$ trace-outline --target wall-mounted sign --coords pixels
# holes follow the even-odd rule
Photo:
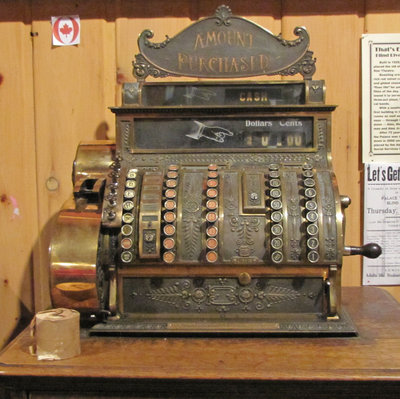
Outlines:
[[[365,164],[364,195],[364,243],[373,241],[379,244],[383,250],[382,255],[378,258],[372,259],[364,258],[363,263],[363,285],[396,285],[400,284],[400,261],[399,257],[400,237],[400,163],[372,163]]]
[[[61,46],[76,45],[80,43],[80,20],[79,16],[75,15],[73,16],[55,16],[51,18],[52,26],[52,42],[53,46]]]
[[[362,122],[363,162],[400,162],[400,156],[400,34],[367,34],[362,36],[362,97],[363,101],[362,116]]]

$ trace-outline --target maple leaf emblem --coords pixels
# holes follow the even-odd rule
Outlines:
[[[60,32],[65,35],[69,35],[73,29],[67,24],[64,24],[62,28],[60,28]]]

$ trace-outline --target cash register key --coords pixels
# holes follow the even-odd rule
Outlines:
[[[208,175],[207,175],[209,179],[216,179],[218,176],[218,171],[216,171],[210,170],[212,171],[208,171]]]
[[[302,169],[305,170],[310,170],[314,167],[310,164],[308,163],[304,163],[306,164],[303,164]]]
[[[214,189],[215,188],[211,188],[207,190],[206,194],[208,198],[216,198],[218,195],[218,190]]]
[[[169,171],[175,171],[179,170],[179,166],[177,165],[172,164],[174,165],[169,165],[168,168]]]
[[[218,257],[218,254],[214,251],[209,251],[206,255],[206,259],[209,263],[213,263],[217,261]]]
[[[132,261],[133,257],[132,253],[128,251],[123,251],[121,254],[121,259],[124,263],[128,263]]]
[[[308,178],[312,178],[314,175],[313,171],[309,169],[305,169],[307,170],[304,170],[302,174],[304,176],[302,177]]]
[[[172,238],[168,237],[163,240],[163,247],[168,250],[171,250],[175,245],[175,240]]]
[[[175,255],[174,252],[170,251],[168,251],[163,254],[163,258],[164,262],[168,263],[172,263],[175,259]]]
[[[129,224],[133,222],[134,221],[134,217],[132,213],[124,213],[122,217],[122,221],[125,223]]]
[[[282,248],[283,244],[283,240],[281,238],[277,237],[276,237],[271,240],[271,247],[275,249],[279,249]]]
[[[135,191],[131,189],[127,189],[129,190],[125,190],[124,195],[125,198],[131,199],[135,197]]]
[[[304,181],[304,186],[307,187],[313,187],[315,186],[315,182],[313,178],[306,178]]]
[[[208,200],[206,204],[207,209],[212,210],[213,210],[217,209],[218,205],[217,201],[213,199],[209,200]]]
[[[316,195],[316,190],[313,188],[306,188],[305,191],[305,196],[309,198],[314,198]]]
[[[281,263],[283,259],[283,253],[280,251],[274,251],[271,256],[272,261],[275,263]]]
[[[171,223],[175,221],[176,217],[175,213],[170,211],[169,211],[164,214],[164,219],[167,223]]]
[[[215,164],[211,164],[208,166],[208,170],[211,171],[216,171],[218,170],[218,166]]]
[[[125,176],[129,179],[136,179],[137,175],[137,169],[132,169],[127,172],[127,176]]]
[[[166,200],[164,204],[165,208],[170,211],[175,209],[176,207],[176,202],[172,200]]]
[[[125,184],[126,188],[130,188],[131,189],[136,188],[136,181],[134,180],[126,180]]]
[[[176,196],[176,191],[173,189],[167,189],[165,192],[165,197],[171,199],[175,198]]]
[[[128,200],[129,201],[124,201],[123,204],[123,208],[124,210],[129,211],[133,209],[134,207],[134,203],[132,201]]]
[[[177,181],[172,179],[170,179],[166,181],[166,187],[169,188],[175,188],[177,185]]]
[[[282,213],[278,211],[275,211],[271,213],[271,220],[276,223],[278,223],[282,221],[283,219],[283,215]]]
[[[268,177],[272,179],[278,179],[280,176],[280,174],[278,170],[270,170],[269,174],[268,175],[264,177]]]
[[[276,188],[275,188],[270,191],[270,197],[275,198],[280,198],[281,196],[281,190]]]
[[[218,233],[218,228],[215,226],[209,226],[206,231],[207,236],[210,237],[216,237]]]
[[[208,238],[206,242],[206,244],[207,248],[212,250],[216,248],[217,248],[218,244],[218,242],[216,238]]]
[[[216,222],[216,221],[218,218],[217,213],[215,212],[208,212],[206,215],[206,220],[211,223]]]
[[[163,231],[166,236],[170,236],[174,235],[176,230],[174,225],[170,224],[168,224],[164,226]]]
[[[308,260],[312,263],[314,263],[318,262],[319,258],[319,255],[317,251],[313,250],[314,251],[310,251],[307,256]]]
[[[315,211],[308,211],[306,215],[306,219],[311,223],[313,223],[317,221],[318,219],[318,213]]]
[[[275,210],[278,210],[282,208],[282,202],[280,200],[276,199],[275,199],[271,201],[271,208]]]
[[[317,209],[317,205],[316,201],[310,200],[305,203],[305,205],[306,209],[310,211],[315,211]]]
[[[307,227],[307,233],[310,235],[315,235],[318,233],[318,229],[319,230],[317,225],[315,224],[309,224]]]
[[[271,228],[271,233],[276,236],[278,236],[282,234],[283,232],[283,228],[281,224],[274,224]]]
[[[307,247],[314,250],[314,249],[318,248],[319,244],[319,240],[315,237],[310,237],[307,241]]]
[[[279,179],[273,178],[275,179],[271,179],[269,182],[270,187],[276,188],[280,187],[281,183]]]
[[[278,171],[279,169],[279,165],[277,164],[270,164],[269,166],[269,170],[272,171]]]
[[[121,247],[126,250],[130,249],[132,247],[133,243],[131,239],[129,238],[123,238],[121,241]]]
[[[178,175],[177,171],[168,171],[167,174],[167,178],[170,179],[177,179]]]
[[[214,188],[218,186],[218,180],[214,179],[209,179],[207,182],[207,186],[211,188]]]
[[[121,233],[125,236],[127,236],[131,235],[133,231],[133,227],[129,224],[125,224],[127,225],[123,225],[121,229]]]

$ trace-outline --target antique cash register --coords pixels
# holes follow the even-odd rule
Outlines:
[[[309,36],[304,28],[295,28],[296,40],[286,40],[241,17],[234,16],[228,7],[220,5],[214,16],[199,20],[175,36],[160,43],[152,43],[153,32],[145,30],[138,39],[139,52],[133,64],[137,83],[124,84],[122,106],[110,108],[116,116],[116,141],[82,143],[78,148],[73,170],[73,197],[59,213],[51,246],[51,293],[54,307],[73,307],[99,321],[92,329],[93,333],[270,333],[354,334],[355,329],[341,304],[341,272],[343,255],[380,256],[380,247],[374,244],[351,248],[344,244],[344,211],[351,199],[339,194],[331,163],[331,115],[336,106],[325,105],[325,86],[323,80],[312,80],[316,62],[309,48]],[[302,80],[245,81],[232,79],[266,75],[291,76],[301,74]],[[209,79],[180,82],[146,83],[146,77],[182,76]]]

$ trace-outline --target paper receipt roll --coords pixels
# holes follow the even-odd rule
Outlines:
[[[30,348],[32,354],[36,355],[39,360],[58,360],[65,359],[76,356],[80,354],[80,332],[79,323],[80,315],[77,311],[69,309],[61,308],[38,312],[32,321],[31,326],[31,334],[35,339],[36,346]]]

